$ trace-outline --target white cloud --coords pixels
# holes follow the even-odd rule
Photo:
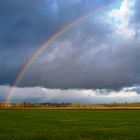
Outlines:
[[[117,92],[112,92],[106,97],[111,98],[127,98],[136,97],[137,95],[137,93],[135,92],[130,91],[126,92],[122,90],[123,91]]]
[[[110,19],[111,18],[114,22],[113,23],[118,34],[122,35],[126,38],[131,38],[135,36],[135,30],[131,27],[130,27],[129,23],[132,16],[133,16],[133,12],[132,7],[134,6],[134,2],[136,1],[132,0],[122,0],[122,1],[121,5],[119,9],[112,9],[109,13],[108,15]]]
[[[96,103],[115,102],[135,102],[140,101],[140,96],[137,90],[140,89],[140,86],[136,86],[132,87],[126,87],[119,91],[110,90],[104,89],[98,89],[94,90],[90,89],[69,89],[65,90],[59,89],[49,89],[42,87],[26,87],[22,88],[16,87],[13,93],[12,94],[10,101],[15,102],[59,102],[78,103]],[[0,86],[0,98],[2,102],[5,96],[11,89],[11,87],[6,85],[4,86]]]

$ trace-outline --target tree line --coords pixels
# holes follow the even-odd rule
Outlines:
[[[23,109],[26,108],[24,109],[29,108],[36,108],[34,109],[39,108],[50,109],[55,108],[53,109],[57,108],[60,109],[58,108],[62,109],[60,108],[73,109],[89,109],[104,108],[114,108],[112,107],[116,108],[131,107],[140,107],[140,103],[130,103],[126,102],[122,103],[111,103],[95,104],[88,104],[72,103],[32,103],[26,102],[23,102],[19,103],[0,103],[0,109],[8,108],[11,109],[19,109],[17,108],[21,109],[19,108]]]

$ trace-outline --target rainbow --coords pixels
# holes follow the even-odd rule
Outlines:
[[[11,97],[14,92],[14,91],[16,88],[16,87],[26,72],[33,62],[47,47],[57,38],[63,33],[68,30],[72,28],[72,27],[76,25],[88,17],[92,15],[94,15],[99,12],[104,10],[111,6],[114,2],[116,0],[113,0],[113,1],[106,5],[97,9],[95,10],[97,11],[92,11],[83,15],[80,17],[74,20],[62,28],[54,34],[41,46],[37,49],[37,50],[25,64],[20,71],[17,76],[12,86],[10,91],[8,93],[5,98],[5,103],[8,103]]]

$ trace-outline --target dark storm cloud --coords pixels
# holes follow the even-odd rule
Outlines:
[[[7,0],[5,1],[1,1],[0,4],[0,14],[1,22],[0,26],[1,30],[0,37],[1,35],[1,43],[4,43],[0,46],[8,47],[10,46],[15,47],[19,46],[23,47],[31,45],[33,46],[42,41],[55,32],[61,27],[62,27],[69,22],[75,18],[80,16],[85,13],[96,8],[97,8],[105,3],[102,0],[98,1],[92,1],[84,0],[86,1],[75,0],[69,1],[59,0],[41,0],[43,1],[35,0],[24,1],[22,0],[17,0],[9,1],[11,0]]]
[[[106,17],[101,14],[91,16],[80,24],[63,34],[56,40],[52,44],[47,50],[42,53],[29,69],[19,84],[21,86],[44,86],[50,88],[88,88],[92,89],[101,88],[120,88],[126,86],[131,86],[136,84],[140,84],[140,67],[139,63],[140,57],[140,50],[139,43],[140,45],[139,35],[137,38],[127,39],[115,34],[115,31],[111,25],[106,22]],[[8,0],[0,4],[2,6],[1,10],[2,24],[0,24],[2,30],[0,42],[1,53],[0,60],[0,72],[4,74],[0,75],[1,80],[1,84],[9,83],[11,84],[19,70],[25,62],[35,50],[42,43],[52,34],[75,18],[80,16],[87,12],[95,9],[105,4],[105,1],[101,0],[92,1],[88,0],[83,1],[79,0],[66,1],[60,0],[51,0],[37,1],[30,0],[27,2],[16,0],[12,1]],[[3,27],[9,30],[4,31]],[[138,13],[138,8],[136,8],[136,13]],[[136,20],[135,18],[133,25],[136,21]],[[15,19],[19,16],[18,20]],[[136,16],[138,20],[138,14]],[[12,27],[8,26],[12,25]]]
[[[32,85],[38,85],[40,84],[47,87],[56,88],[115,88],[119,88],[125,86],[130,86],[135,84],[139,84],[140,80],[140,74],[139,76],[140,67],[139,63],[140,53],[139,40],[129,41],[128,40],[120,43],[120,39],[116,39],[112,38],[106,34],[105,34],[99,38],[103,41],[98,40],[94,40],[94,36],[88,37],[84,36],[84,42],[78,43],[76,39],[74,42],[74,38],[78,38],[78,31],[77,34],[73,33],[73,38],[67,40],[67,39],[62,42],[58,41],[51,46],[55,49],[48,53],[47,51],[37,60],[27,73],[23,81],[24,85],[32,83]],[[113,45],[109,40],[114,40]],[[80,37],[81,39],[82,33]]]
[[[12,83],[16,76],[18,72],[26,61],[30,58],[31,54],[36,50],[38,46],[44,42],[50,36],[66,24],[72,20],[91,10],[93,10],[106,3],[102,0],[98,1],[99,0],[93,1],[87,0],[83,1],[79,0],[66,1],[62,0],[41,0],[43,1],[35,0],[24,1],[22,0],[2,0],[0,3],[0,31],[1,29],[0,36],[0,73],[1,83]],[[108,0],[107,3],[111,1]]]

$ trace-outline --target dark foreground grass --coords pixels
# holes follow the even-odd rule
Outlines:
[[[56,140],[140,140],[140,110],[0,110],[0,140]]]

